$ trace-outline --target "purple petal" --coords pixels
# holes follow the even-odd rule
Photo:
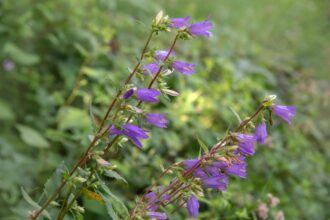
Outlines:
[[[158,64],[154,62],[155,63],[151,63],[143,66],[142,69],[145,74],[149,74],[153,75],[157,73],[159,70],[159,68]]]
[[[161,94],[158,90],[154,89],[151,89],[141,88],[137,90],[136,95],[137,95],[137,99],[142,101],[147,102],[154,103],[159,101],[159,100],[155,98],[157,97]]]
[[[167,56],[169,52],[168,50],[157,50],[155,54],[155,59],[162,61],[164,61]],[[174,51],[170,51],[172,52],[168,55],[170,56],[168,57],[175,56],[175,52]]]
[[[134,93],[134,89],[130,89],[128,90],[123,94],[123,98],[126,99],[130,98]]]
[[[176,28],[178,29],[183,27],[187,27],[189,25],[189,21],[191,17],[189,16],[187,16],[183,18],[172,18],[171,21],[170,27]]]
[[[264,144],[267,137],[267,132],[266,123],[264,122],[260,122],[262,123],[258,124],[255,130],[255,136],[256,138],[258,143],[263,144]]]
[[[212,22],[208,20],[206,20],[204,21],[192,24],[189,29],[189,32],[192,34],[190,35],[201,36],[211,37],[212,35],[213,34],[209,31],[213,26]]]
[[[187,63],[182,61],[174,61],[172,65],[173,68],[179,72],[186,75],[191,75],[195,73],[195,69],[194,69],[196,65],[191,63]]]
[[[192,195],[188,198],[187,203],[187,208],[189,216],[193,218],[197,217],[199,212],[199,203],[197,199],[194,195]]]
[[[273,105],[272,108],[273,113],[278,116],[282,118],[284,120],[289,124],[291,124],[291,121],[294,116],[296,113],[296,107],[292,106],[291,106]]]
[[[156,212],[152,211],[148,213],[148,214],[151,219],[163,220],[167,219],[167,215],[164,213]]]
[[[146,119],[148,122],[148,123],[161,128],[166,128],[167,126],[165,125],[169,122],[168,121],[165,116],[167,115],[165,114],[158,114],[148,113],[150,114],[146,114]]]

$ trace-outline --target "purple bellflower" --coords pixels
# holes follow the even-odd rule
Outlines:
[[[207,19],[207,20],[200,22],[192,24],[189,28],[189,32],[194,36],[202,36],[211,37],[212,35],[213,34],[209,31],[213,26],[213,25],[210,20]]]
[[[267,131],[266,124],[264,121],[262,122],[256,126],[255,132],[255,136],[258,143],[263,144],[264,144],[267,137]]]
[[[149,74],[154,75],[158,72],[159,68],[158,64],[154,62],[153,63],[147,64],[142,67],[142,69],[145,74]]]
[[[124,98],[122,99],[127,99],[131,97],[134,93],[135,92],[134,89],[130,89],[128,90],[124,93],[122,97]]]
[[[202,179],[203,185],[204,188],[208,188],[217,189],[223,191],[225,191],[227,189],[228,181],[228,177],[224,174],[220,174],[219,176],[211,177],[204,179]]]
[[[117,129],[113,126],[109,129],[110,135],[123,135],[127,136],[140,150],[142,147],[142,143],[141,145],[140,139],[146,139],[150,136],[147,135],[147,132],[149,132],[149,130],[146,130],[132,124],[125,124],[122,130],[119,130]]]
[[[193,218],[197,217],[199,212],[199,203],[197,199],[194,195],[192,195],[188,198],[187,203],[187,208],[189,216]]]
[[[180,28],[189,26],[189,21],[191,17],[189,16],[187,16],[183,18],[172,18],[171,21],[170,27],[172,27],[178,29]]]
[[[164,128],[168,127],[167,126],[168,121],[165,116],[167,115],[165,114],[160,114],[148,113],[150,114],[146,114],[146,119],[148,123],[153,125],[157,127]]]
[[[273,105],[272,108],[273,113],[278,116],[284,120],[289,124],[291,124],[291,120],[294,116],[296,113],[296,107],[292,106],[291,106]]]
[[[148,211],[148,216],[152,219],[160,220],[164,220],[167,219],[167,215],[164,213],[152,211],[150,211],[149,213]]]
[[[254,145],[257,139],[254,135],[250,134],[237,134],[237,136],[236,136],[238,140],[239,151],[247,155],[253,156],[254,154]]]
[[[233,176],[237,176],[242,178],[246,178],[246,166],[245,157],[241,156],[239,157],[238,158],[239,161],[238,161],[229,165],[225,170],[226,173]]]
[[[183,163],[184,166],[186,170],[189,170],[193,168],[199,161],[198,159],[188,159],[190,160],[185,160]]]
[[[167,56],[169,52],[168,50],[157,50],[155,54],[155,59],[157,60],[164,61]],[[169,56],[169,57],[174,56],[175,56],[175,52],[173,51],[172,51]]]
[[[187,63],[182,61],[175,61],[172,63],[172,67],[179,72],[186,75],[191,75],[195,73],[195,69],[194,69],[196,65],[191,63]]]
[[[158,90],[154,89],[153,89],[142,88],[138,89],[136,93],[137,97],[137,99],[142,101],[147,102],[154,103],[159,101],[159,100],[155,98],[160,95],[160,92]]]

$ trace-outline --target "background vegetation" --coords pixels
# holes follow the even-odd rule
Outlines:
[[[141,152],[131,145],[113,151],[113,162],[129,184],[109,179],[113,192],[124,200],[128,206],[132,206],[135,197],[154,181],[162,166],[167,166],[173,162],[198,155],[197,135],[210,145],[238,123],[233,110],[243,118],[253,111],[266,94],[277,94],[281,103],[297,106],[298,113],[292,126],[288,127],[276,122],[271,132],[272,136],[265,147],[259,147],[255,156],[249,159],[247,180],[232,179],[227,192],[210,194],[210,199],[202,202],[200,219],[259,219],[257,211],[260,202],[267,202],[267,194],[271,193],[280,199],[280,205],[271,211],[283,210],[287,219],[330,219],[330,191],[329,164],[330,124],[329,113],[330,91],[329,81],[330,55],[330,2],[318,0],[279,0],[275,1],[253,0],[248,1],[230,0],[180,0],[96,0],[22,0],[18,1],[2,0],[0,4],[0,124],[0,220],[24,219],[31,206],[22,199],[21,186],[36,200],[42,191],[43,185],[62,161],[70,168],[88,144],[88,135],[92,133],[92,124],[89,113],[91,109],[99,116],[103,114],[116,89],[128,74],[128,68],[133,66],[144,42],[151,20],[160,9],[173,17],[191,16],[198,21],[210,16],[215,25],[213,38],[182,42],[175,51],[198,65],[197,73],[193,77],[174,76],[171,85],[182,95],[169,101],[165,99],[157,108],[169,115],[170,125],[167,130],[155,129]],[[107,214],[103,206],[83,195],[81,201],[86,207],[86,219],[106,219]],[[168,35],[161,34],[151,46],[167,48],[169,43]],[[82,76],[73,99],[66,103],[79,72]],[[184,219],[187,213],[183,210],[172,215],[170,219]]]

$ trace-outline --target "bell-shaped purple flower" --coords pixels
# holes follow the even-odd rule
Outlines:
[[[132,124],[125,124],[122,130],[119,130],[117,129],[113,126],[109,129],[110,135],[124,135],[128,137],[137,147],[141,149],[142,147],[142,143],[141,145],[140,139],[146,139],[150,136],[147,135],[147,132],[149,132],[149,130],[146,130]]]
[[[192,195],[188,198],[187,203],[187,208],[189,216],[193,218],[197,217],[199,212],[199,203],[197,199],[194,195]]]
[[[148,113],[150,114],[146,114],[146,119],[148,123],[153,125],[157,127],[164,128],[168,127],[165,125],[169,122],[168,121],[165,116],[167,115],[165,114],[160,114]]]
[[[212,166],[216,167],[220,169],[223,169],[227,167],[228,165],[228,163],[226,161],[222,160],[216,160],[218,161],[213,161],[212,164]]]
[[[124,93],[122,97],[124,98],[122,99],[127,99],[131,97],[134,93],[135,92],[134,89],[130,89],[128,90]]]
[[[211,21],[207,19],[207,20],[200,22],[192,24],[189,28],[189,33],[190,31],[191,35],[198,36],[202,36],[211,37],[212,35],[213,34],[209,31],[213,26],[213,25]]]
[[[149,74],[153,75],[157,73],[159,69],[159,67],[157,63],[153,62],[154,63],[147,64],[142,67],[142,69],[145,74]]]
[[[237,176],[242,178],[246,178],[246,166],[245,157],[240,156],[239,158],[238,156],[238,161],[229,165],[225,170],[226,173],[233,176]]]
[[[136,93],[137,97],[137,99],[142,101],[147,102],[154,103],[159,101],[159,100],[155,98],[157,97],[161,94],[158,90],[154,89],[153,89],[142,88],[138,89]]]
[[[237,136],[236,136],[238,140],[239,151],[247,155],[251,155],[250,156],[254,155],[254,145],[256,141],[256,137],[254,135],[250,134],[237,134]]]
[[[195,73],[195,69],[194,69],[196,65],[191,63],[187,63],[182,61],[176,61],[178,60],[174,61],[173,60],[172,66],[174,69],[183,74],[187,75],[191,75]]]
[[[267,137],[267,131],[266,124],[264,121],[257,125],[257,126],[255,130],[255,136],[258,143],[263,144],[264,144]]]
[[[294,106],[287,106],[277,105],[273,105],[272,108],[272,112],[276,115],[280,117],[284,120],[289,124],[291,124],[291,121],[294,116],[296,113],[296,107]]]
[[[148,195],[147,193],[145,197],[146,197],[148,201],[147,202],[147,209],[150,211],[154,211],[158,208],[157,201],[158,203],[158,199],[156,199],[156,195],[155,193],[151,191],[150,193],[149,191]]]
[[[183,27],[187,27],[189,25],[189,21],[191,17],[189,16],[187,16],[183,18],[172,18],[171,21],[170,27],[176,28],[178,29]]]
[[[155,59],[157,60],[164,61],[167,56],[169,52],[168,50],[157,50],[155,53]],[[173,51],[171,51],[171,54],[170,52],[169,57],[175,56],[175,52]]]
[[[185,160],[183,163],[184,166],[186,170],[189,170],[193,168],[199,161],[199,159],[188,159],[190,160]]]
[[[165,220],[167,219],[167,215],[164,213],[152,211],[150,211],[149,213],[148,211],[148,216],[152,219],[161,220]]]
[[[202,179],[203,187],[206,188],[219,189],[217,190],[225,191],[227,189],[228,181],[228,177],[224,174],[220,174],[219,176],[207,178],[208,179]]]

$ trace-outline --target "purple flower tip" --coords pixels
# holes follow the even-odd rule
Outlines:
[[[211,21],[207,19],[207,20],[200,22],[192,24],[189,28],[189,33],[190,31],[191,35],[198,36],[202,36],[211,37],[212,35],[213,34],[209,31],[213,26],[213,25]]]
[[[125,124],[121,130],[116,129],[114,126],[111,126],[109,130],[111,136],[112,135],[124,135],[128,137],[137,147],[141,149],[142,147],[142,143],[141,145],[140,139],[146,139],[150,136],[147,135],[147,132],[149,132],[149,130],[146,130],[132,124]]]
[[[155,56],[156,59],[162,61],[164,61],[167,56],[169,52],[168,50],[157,50]],[[168,57],[175,56],[175,52],[174,51],[170,51],[172,52],[168,55],[170,56]]]
[[[149,213],[148,211],[148,216],[152,219],[160,220],[164,220],[167,219],[167,215],[164,213],[152,211],[150,211]]]
[[[194,69],[196,65],[191,63],[187,63],[182,61],[174,61],[172,65],[173,68],[179,72],[186,75],[191,75],[195,73],[195,69]]]
[[[239,151],[247,155],[253,156],[254,154],[254,145],[257,140],[257,139],[254,135],[250,134],[237,134],[237,138],[239,142],[238,145],[239,147]]]
[[[242,157],[242,156],[237,159],[240,160],[235,163],[233,163],[226,168],[225,171],[228,174],[233,176],[237,176],[242,178],[246,178],[246,166],[245,157]]]
[[[186,170],[189,170],[193,168],[199,161],[198,159],[188,159],[190,160],[185,160],[183,163],[184,166]]]
[[[123,98],[126,99],[130,98],[134,93],[134,89],[130,89],[128,90],[123,94]]]
[[[223,191],[225,191],[227,188],[228,182],[228,178],[225,174],[221,174],[219,175],[214,177],[210,177],[208,178],[202,179],[203,185],[204,188],[208,188],[217,189]]]
[[[172,18],[171,21],[170,27],[176,28],[178,29],[183,27],[187,27],[189,25],[189,21],[191,17],[189,16],[187,16],[183,18]]]
[[[136,95],[137,95],[137,99],[145,102],[149,102],[151,103],[158,102],[158,99],[155,98],[160,95],[160,92],[158,90],[154,89],[151,89],[141,88],[137,90]]]
[[[194,195],[192,195],[188,198],[187,203],[187,208],[189,216],[194,218],[198,216],[199,210],[199,203],[197,199]]]
[[[142,69],[145,74],[149,74],[153,75],[157,73],[159,69],[159,68],[158,64],[154,62],[155,63],[151,63],[143,66]]]
[[[273,105],[272,108],[273,113],[278,116],[280,117],[284,120],[289,124],[291,124],[291,121],[294,116],[296,113],[296,107],[294,106],[287,106],[277,105]]]
[[[266,123],[264,122],[260,122],[262,123],[258,124],[255,130],[255,136],[256,138],[258,143],[263,144],[264,144],[267,137],[267,132]]]
[[[165,125],[169,122],[168,121],[165,116],[167,115],[165,114],[158,114],[148,113],[150,114],[146,114],[146,119],[148,122],[148,123],[153,125],[157,127],[164,128],[168,127]]]

